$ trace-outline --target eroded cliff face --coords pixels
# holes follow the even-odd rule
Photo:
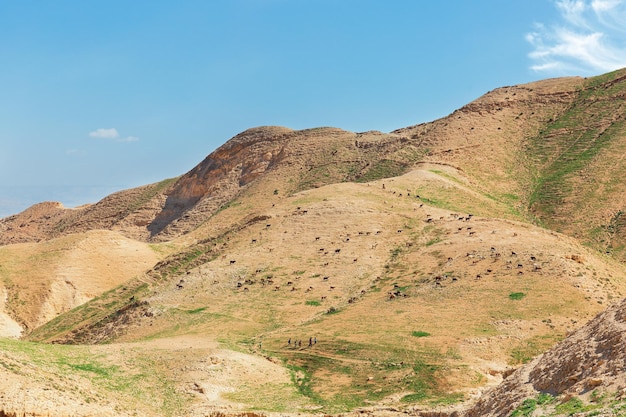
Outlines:
[[[78,233],[96,229],[120,230],[126,236],[141,240],[163,240],[174,238],[191,230],[204,221],[217,210],[237,195],[239,191],[281,162],[285,158],[284,141],[293,135],[291,129],[276,127],[262,127],[248,130],[236,136],[212,153],[203,161],[182,177],[115,193],[94,204],[70,210],[57,203],[40,203],[19,214],[0,220],[0,245],[44,240],[72,233]]]
[[[276,127],[250,129],[236,136],[211,154],[193,169],[179,179],[168,193],[164,206],[147,228],[152,239],[160,235],[159,241],[191,230],[206,218],[207,212],[213,212],[236,196],[239,191],[284,159],[286,155],[284,141],[293,135],[291,129]],[[191,211],[202,199],[204,208],[200,213]]]

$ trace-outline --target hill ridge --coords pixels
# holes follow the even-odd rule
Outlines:
[[[622,357],[616,354],[600,367],[574,358],[564,368],[586,364],[576,381],[549,366],[579,349],[609,351],[622,343],[611,335],[604,346],[592,338],[567,336],[626,293],[626,227],[624,187],[626,69],[592,78],[568,77],[494,89],[443,118],[391,131],[352,132],[330,127],[296,130],[278,126],[253,127],[234,136],[182,176],[110,195],[95,204],[71,210],[47,202],[0,221],[0,281],[8,296],[1,313],[27,324],[22,342],[0,341],[7,352],[0,359],[0,375],[20,381],[14,363],[45,371],[48,379],[31,381],[39,389],[52,389],[68,375],[77,378],[96,374],[82,400],[130,414],[201,416],[244,411],[345,413],[439,415],[523,415],[531,405],[558,416],[571,398],[580,399],[579,412],[604,391],[611,397],[622,382],[609,378]],[[63,294],[90,301],[54,311],[54,318],[41,324],[32,305],[52,305]],[[90,268],[123,278],[95,291],[78,290]],[[580,333],[600,334],[611,319],[606,312]],[[158,375],[158,385],[129,384],[127,375],[144,375]],[[481,393],[500,382],[514,390],[509,397]],[[100,245],[106,256],[120,250],[126,257],[90,258]],[[108,366],[89,352],[106,353]],[[606,409],[620,405],[617,399],[603,402]],[[157,405],[150,390],[155,388],[163,401]],[[596,397],[588,397],[588,384],[595,384]],[[23,277],[40,277],[31,287]],[[554,351],[533,359],[561,341]],[[537,385],[530,390],[524,382],[529,378]],[[9,407],[0,397],[0,411]]]

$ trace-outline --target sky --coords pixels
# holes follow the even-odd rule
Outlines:
[[[57,200],[70,207],[95,201],[114,191],[151,183],[184,174],[235,134],[254,126],[279,125],[295,129],[330,126],[357,132],[376,130],[385,132],[442,117],[494,88],[559,76],[596,75],[626,66],[626,0],[535,0],[513,1],[485,0],[194,0],[174,1],[152,0],[54,0],[0,0],[0,217],[17,212],[38,201]]]

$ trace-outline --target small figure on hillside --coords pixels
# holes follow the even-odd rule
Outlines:
[[[300,339],[298,342],[298,346],[301,347],[302,346],[302,342]]]
[[[312,342],[312,337],[309,338],[309,342],[308,346],[311,347],[312,347],[313,343]]]
[[[313,342],[313,344],[316,344],[317,343],[317,339],[318,338],[314,337]]]
[[[291,338],[289,338],[288,341],[288,346],[291,346]]]

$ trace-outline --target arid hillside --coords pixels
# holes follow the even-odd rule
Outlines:
[[[406,171],[411,164],[420,159],[419,151],[402,136],[377,132],[354,133],[332,128],[321,128],[298,131],[280,127],[262,127],[248,130],[236,136],[215,151],[191,171],[179,178],[116,193],[95,204],[75,209],[65,209],[54,203],[42,204],[0,221],[0,243],[6,244],[44,240],[62,235],[97,229],[116,230],[130,238],[155,242],[168,241],[192,231],[254,183],[270,176],[280,195],[288,195],[295,192],[328,184],[354,180],[363,181],[397,175]]]
[[[564,78],[496,89],[442,119],[389,132],[353,133],[331,127],[297,131],[280,127],[251,128],[229,140],[184,176],[114,194],[92,205],[69,210],[56,203],[43,203],[0,221],[0,275],[4,295],[0,318],[2,351],[0,372],[7,382],[0,400],[0,412],[66,415],[213,415],[245,412],[412,414],[419,415],[526,415],[521,403],[545,401],[551,416],[564,411],[558,405],[580,397],[584,407],[594,400],[585,389],[612,396],[622,388],[607,374],[616,370],[621,356],[603,352],[619,348],[618,338],[600,343],[579,328],[626,295],[621,213],[624,203],[622,158],[626,135],[622,135],[624,71],[588,79]],[[565,350],[534,359],[564,339],[556,349],[593,350],[607,361],[571,383],[556,359],[569,357]],[[483,392],[504,380],[504,386],[479,400]],[[507,400],[495,402],[503,388],[512,391]],[[541,371],[518,366],[541,361]],[[533,375],[531,391],[524,375]],[[592,323],[606,323],[607,313]]]
[[[0,246],[0,289],[3,293],[1,315],[7,323],[0,331],[3,336],[19,336],[23,332],[27,333],[51,320],[60,314],[68,311],[144,272],[150,268],[159,260],[161,255],[144,243],[126,238],[114,232],[104,230],[64,236],[38,243],[25,243]]]
[[[97,229],[117,230],[129,237],[146,241],[168,241],[191,231],[261,178],[273,177],[281,195],[329,184],[348,181],[365,182],[408,172],[416,164],[426,162],[450,165],[463,172],[473,188],[510,207],[509,212],[521,218],[567,234],[621,259],[624,246],[622,213],[624,209],[623,174],[623,112],[626,72],[619,71],[594,78],[563,78],[495,89],[444,118],[432,122],[400,129],[388,134],[377,132],[354,133],[332,128],[321,128],[298,131],[280,127],[252,128],[231,139],[182,177],[114,194],[93,205],[71,210],[52,204],[44,204],[0,221],[0,242],[5,244],[43,240],[65,234]]]

